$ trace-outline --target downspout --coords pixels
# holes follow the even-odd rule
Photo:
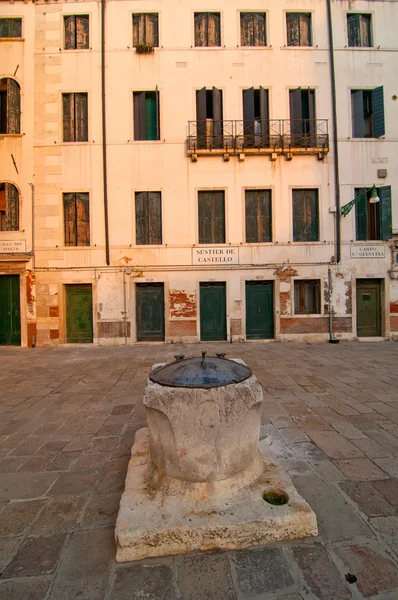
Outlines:
[[[333,137],[334,165],[335,200],[336,213],[335,229],[335,241],[336,263],[340,263],[341,257],[341,249],[340,196],[339,160],[338,145],[337,116],[336,86],[335,73],[333,35],[331,5],[331,0],[327,0],[327,14],[328,26],[329,46],[330,68],[332,99],[332,115]]]
[[[329,343],[335,343],[333,344],[339,343],[339,340],[333,338],[333,317],[332,294],[332,274],[330,266],[328,268],[328,299],[329,321]]]
[[[124,344],[127,345],[127,337],[128,339],[127,330],[127,302],[126,281],[126,272],[124,268],[123,273],[123,291],[124,311],[123,310],[124,318]]]
[[[109,267],[110,263],[109,238],[108,202],[107,168],[107,152],[106,129],[106,113],[105,90],[105,16],[106,0],[101,0],[101,74],[102,96],[102,147],[103,169],[103,187],[104,207],[105,241],[106,263]]]
[[[35,268],[35,187],[33,183],[29,183],[29,184],[31,188],[31,205],[32,215],[31,234],[32,238],[31,243],[32,265],[32,269],[34,272]]]

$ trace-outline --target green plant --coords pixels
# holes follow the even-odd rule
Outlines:
[[[146,44],[139,44],[135,47],[137,55],[138,54],[146,54],[153,53],[153,46]]]

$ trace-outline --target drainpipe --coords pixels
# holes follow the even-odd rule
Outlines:
[[[123,291],[124,311],[124,344],[127,345],[127,302],[126,281],[126,270],[123,270]]]
[[[328,298],[329,320],[329,343],[335,343],[333,344],[339,343],[339,340],[333,338],[333,317],[332,294],[332,275],[330,265],[328,268]]]
[[[33,183],[29,183],[29,184],[31,188],[31,198],[32,218],[31,231],[32,239],[31,243],[32,265],[32,269],[34,272],[35,268],[35,187]]]
[[[337,120],[336,82],[335,77],[334,49],[333,40],[332,15],[331,10],[331,0],[327,0],[327,15],[328,27],[329,45],[330,71],[332,98],[332,115],[333,137],[334,165],[335,200],[336,213],[335,232],[335,242],[336,264],[340,263],[341,257],[341,240],[340,189],[339,166],[338,141]]]
[[[108,202],[107,168],[107,154],[106,131],[106,114],[105,91],[105,16],[106,0],[101,0],[101,74],[102,96],[102,145],[103,167],[103,186],[104,208],[105,236],[105,241],[106,263],[109,267],[110,263],[109,240]]]

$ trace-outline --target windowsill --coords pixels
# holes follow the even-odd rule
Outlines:
[[[0,133],[0,138],[22,138],[24,134],[12,134]]]
[[[368,50],[377,49],[373,46],[348,46],[348,45],[343,49],[348,50]]]
[[[133,145],[144,144],[163,144],[165,140],[129,140],[129,143]]]
[[[88,53],[92,51],[92,50],[91,46],[90,48],[84,48],[80,49],[76,48],[77,49],[69,48],[71,49],[64,48],[60,48],[61,52],[74,53],[84,53],[84,52]]]
[[[67,142],[63,141],[58,143],[55,145],[62,146],[66,146],[77,145],[82,146],[86,145],[87,146],[91,145],[95,142],[83,141],[85,142]]]
[[[13,41],[20,42],[24,42],[25,40],[25,38],[23,37],[3,37],[5,38],[0,38],[0,42],[15,42]]]
[[[212,248],[216,246],[219,247],[231,247],[229,246],[233,244],[228,243],[230,242],[216,243],[211,243],[213,242],[205,243],[200,243],[198,242],[195,246],[195,244],[191,247],[195,248],[197,247],[204,248],[208,247]]]
[[[146,244],[142,244],[140,245],[131,245],[131,248],[138,249],[162,249],[166,247],[165,244],[158,245]]]
[[[268,45],[264,46],[239,46],[239,49],[244,50],[262,50],[260,51],[267,50],[273,50],[273,49],[272,45]]]
[[[314,245],[323,245],[324,243],[325,242],[317,241],[292,241],[289,245],[296,245],[296,246],[300,244],[307,245],[309,244]],[[326,244],[330,243],[332,242],[326,242]]]
[[[378,244],[383,245],[387,243],[388,243],[389,240],[382,240],[376,239],[378,240],[374,240],[368,239],[370,240],[354,240],[349,244],[354,244],[363,245],[364,243],[367,244],[373,244],[371,245]]]
[[[281,50],[325,50],[327,49],[320,48],[317,46],[291,46],[285,45],[280,47]]]
[[[225,46],[198,46],[194,45],[193,47],[192,45],[192,49],[199,50],[220,50],[225,49]]]
[[[18,236],[19,236],[24,232],[21,230],[0,230],[0,236],[4,235]]]
[[[360,142],[367,141],[383,141],[385,140],[385,136],[381,136],[379,137],[356,137],[348,137],[347,140],[356,141],[362,141]]]

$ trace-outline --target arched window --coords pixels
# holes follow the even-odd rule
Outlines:
[[[0,80],[0,134],[20,134],[20,86],[14,79],[8,78],[4,78]]]
[[[0,231],[19,231],[19,193],[16,187],[10,183],[0,183]]]

